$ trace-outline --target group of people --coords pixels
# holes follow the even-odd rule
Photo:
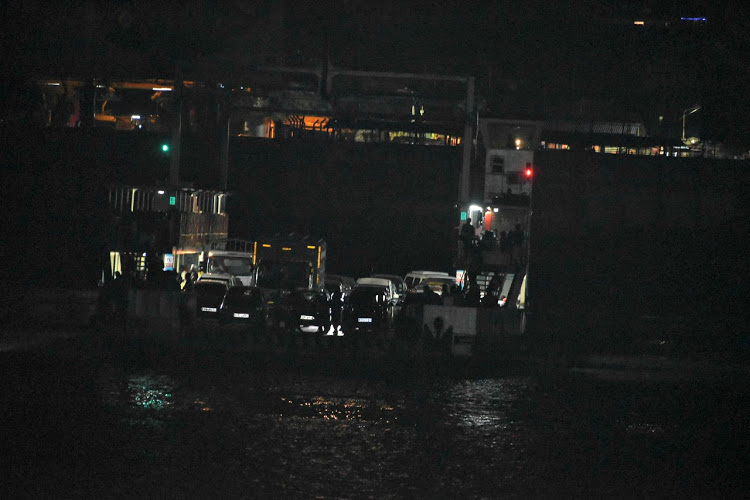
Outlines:
[[[525,259],[522,251],[525,241],[525,235],[520,224],[516,224],[514,229],[508,232],[504,231],[501,232],[498,239],[500,251],[506,256],[507,263],[510,265],[522,265],[525,261]]]
[[[497,244],[508,265],[523,265],[525,262],[523,251],[525,244],[525,234],[520,224],[516,224],[514,229],[507,231],[502,231],[497,238],[493,231],[485,231],[480,238],[477,234],[470,217],[465,222],[461,227],[459,236],[460,260],[469,264],[474,263],[481,259],[481,249],[492,249]]]

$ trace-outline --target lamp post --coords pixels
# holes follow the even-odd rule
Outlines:
[[[682,120],[682,142],[686,144],[686,118],[687,116],[696,112],[701,109],[701,105],[695,105],[695,106],[688,108],[683,111]]]

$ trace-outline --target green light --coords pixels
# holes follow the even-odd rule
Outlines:
[[[169,145],[167,144],[163,144],[161,148],[163,152],[168,152],[169,150]]]
[[[467,212],[462,211],[460,215],[460,220],[462,221],[466,221],[467,217]]]
[[[172,206],[175,206],[176,204],[176,196],[170,196],[169,200],[169,204]]]

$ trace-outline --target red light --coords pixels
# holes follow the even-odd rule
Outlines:
[[[529,178],[532,176],[532,169],[529,167],[528,166],[525,170],[525,175],[528,179]]]

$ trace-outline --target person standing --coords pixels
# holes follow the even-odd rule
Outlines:
[[[472,224],[472,219],[468,217],[460,229],[459,236],[461,252],[460,259],[462,261],[468,262],[473,256],[473,252],[475,240],[476,239],[475,230]]]
[[[509,242],[511,250],[511,264],[518,266],[522,265],[522,249],[524,242],[524,234],[520,224],[516,224],[514,229],[509,236]]]
[[[337,284],[333,289],[330,296],[331,314],[332,321],[331,322],[332,334],[335,336],[341,334],[340,329],[343,304],[343,294],[341,290],[341,286]]]

